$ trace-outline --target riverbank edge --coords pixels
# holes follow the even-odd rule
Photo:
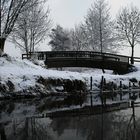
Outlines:
[[[41,76],[40,76],[36,78],[36,82],[35,86],[29,87],[20,91],[14,91],[15,87],[14,89],[15,84],[10,81],[6,82],[8,84],[6,85],[0,83],[0,94],[1,92],[0,100],[11,99],[27,99],[39,97],[40,98],[51,96],[60,96],[75,95],[79,95],[77,94],[84,95],[82,94],[86,95],[88,90],[87,87],[86,83],[84,81],[76,79],[63,79],[57,78],[59,79],[44,78]],[[6,88],[7,87],[9,88]]]

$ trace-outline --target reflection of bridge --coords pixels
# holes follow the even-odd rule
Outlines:
[[[92,52],[86,51],[47,51],[45,52],[41,51],[43,52],[38,52],[27,54],[22,54],[22,58],[30,58],[34,56],[38,58],[40,60],[45,60],[45,64],[46,64],[48,68],[52,68],[67,67],[83,67],[96,68],[113,70],[118,73],[126,73],[131,65],[130,64],[130,57],[126,56],[113,54],[109,53]],[[137,59],[139,59],[138,57]]]

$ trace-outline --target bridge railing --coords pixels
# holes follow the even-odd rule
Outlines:
[[[22,59],[26,59],[35,58],[39,60],[45,60],[50,58],[54,59],[52,58],[74,58],[72,59],[77,58],[94,59],[98,57],[99,60],[99,58],[102,59],[113,59],[111,60],[115,59],[113,60],[118,61],[129,63],[130,63],[131,59],[131,57],[127,56],[114,54],[108,53],[93,52],[87,51],[42,51],[38,52],[31,52],[27,54],[22,54]],[[138,57],[134,57],[134,62],[140,62],[140,58]]]
[[[78,51],[80,52],[74,51],[56,51],[58,52],[55,51],[53,52],[46,52],[46,56],[49,58],[50,56],[52,58],[53,57],[57,58],[55,57],[88,57],[89,58],[90,57],[90,53],[85,51],[86,52],[82,51]]]
[[[40,52],[31,52],[26,54],[22,54],[22,59],[32,59],[30,58],[34,59],[35,58],[39,60],[45,60],[46,58],[46,52],[42,52],[44,51]]]
[[[113,54],[107,53],[94,52],[84,51],[58,51],[56,52],[46,52],[46,58],[62,58],[60,57],[66,58],[64,57],[69,58],[69,57],[72,58],[83,58],[87,59],[85,58],[94,59],[108,59],[117,61],[121,61],[124,62],[129,63],[129,57],[120,55]]]
[[[139,62],[140,64],[140,57],[134,57],[134,62]]]

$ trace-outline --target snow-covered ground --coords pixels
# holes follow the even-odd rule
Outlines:
[[[28,60],[22,60],[18,58],[11,57],[7,56],[9,57],[0,57],[0,88],[3,86],[1,85],[5,85],[8,89],[7,82],[10,81],[14,84],[15,90],[14,88],[14,92],[22,91],[31,87],[35,87],[37,83],[36,84],[36,79],[41,76],[45,79],[49,79],[50,78],[55,80],[56,79],[66,79],[73,80],[78,79],[76,80],[81,80],[86,83],[88,89],[90,86],[90,78],[92,75],[93,79],[93,89],[98,89],[99,83],[100,85],[101,78],[103,75],[106,79],[106,82],[112,82],[112,81],[118,85],[122,80],[124,85],[128,86],[129,84],[130,79],[135,79],[137,86],[140,79],[140,64],[135,64],[135,67],[136,65],[138,71],[123,75],[116,75],[111,72],[113,71],[107,71],[106,69],[106,73],[102,74],[102,70],[96,69],[82,69],[78,68],[77,71],[78,71],[77,73],[75,68],[74,68],[69,71],[69,69],[61,70],[47,69],[43,67],[43,63],[38,61],[34,62],[34,63],[30,61]],[[35,106],[36,105],[30,103],[30,105],[22,103],[16,103],[14,110],[9,116],[6,114],[5,109],[1,115],[1,120],[5,120],[9,118],[15,118],[21,114],[25,114],[25,116],[35,115],[38,111]],[[93,98],[93,105],[101,104],[101,101],[99,97],[97,98]],[[72,105],[74,106],[68,107],[60,108],[61,110],[77,108],[80,108],[79,104],[78,106]],[[38,106],[42,106],[46,103],[45,99],[41,101],[40,100]],[[85,102],[84,102],[83,106],[88,105],[90,105],[90,96],[89,99]],[[117,100],[111,101],[113,100],[107,100],[107,103],[113,103],[118,102]],[[12,107],[10,103],[10,105],[7,104],[9,103],[4,102],[4,106],[8,105],[6,106]],[[59,110],[56,108],[54,108],[50,110],[53,111]],[[2,90],[0,89],[0,94],[2,97]],[[122,102],[125,100],[125,96],[129,97],[126,95],[122,98],[124,99]],[[24,94],[24,91],[19,93]],[[37,63],[40,65],[33,64]],[[1,102],[1,107],[3,106]],[[59,86],[56,88],[60,88]]]
[[[136,68],[137,66],[138,71],[123,75],[116,75],[114,74],[110,71],[106,71],[106,73],[104,75],[101,70],[95,69],[84,69],[82,72],[80,69],[80,72],[64,70],[55,70],[43,68],[43,67],[39,65],[35,65],[35,64],[28,60],[21,60],[21,59],[8,56],[9,57],[0,57],[0,85],[5,84],[6,84],[8,80],[14,83],[14,87],[15,87],[14,91],[17,92],[26,89],[30,87],[34,87],[36,84],[36,78],[40,76],[44,77],[42,78],[61,79],[68,79],[72,80],[76,79],[81,80],[84,82],[86,82],[86,85],[89,86],[90,84],[90,78],[92,75],[93,79],[93,88],[96,89],[99,84],[103,75],[105,77],[107,82],[112,82],[112,81],[117,84],[119,84],[120,81],[123,81],[124,86],[129,84],[129,80],[133,78],[137,79],[137,81],[140,81],[140,64],[135,64]]]

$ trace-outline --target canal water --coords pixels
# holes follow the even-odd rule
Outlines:
[[[46,103],[46,99],[33,99],[35,100],[9,101],[1,101],[0,104],[0,140],[140,140],[140,108],[138,107],[135,108],[135,115],[136,113],[135,122],[136,127],[134,130],[134,125],[132,115],[132,110],[131,108],[124,110],[101,114],[99,115],[91,115],[73,116],[75,117],[69,116],[56,117],[51,118],[47,118],[40,114],[44,114],[46,111],[50,111],[50,108],[47,108]],[[56,106],[54,109],[56,110]]]

